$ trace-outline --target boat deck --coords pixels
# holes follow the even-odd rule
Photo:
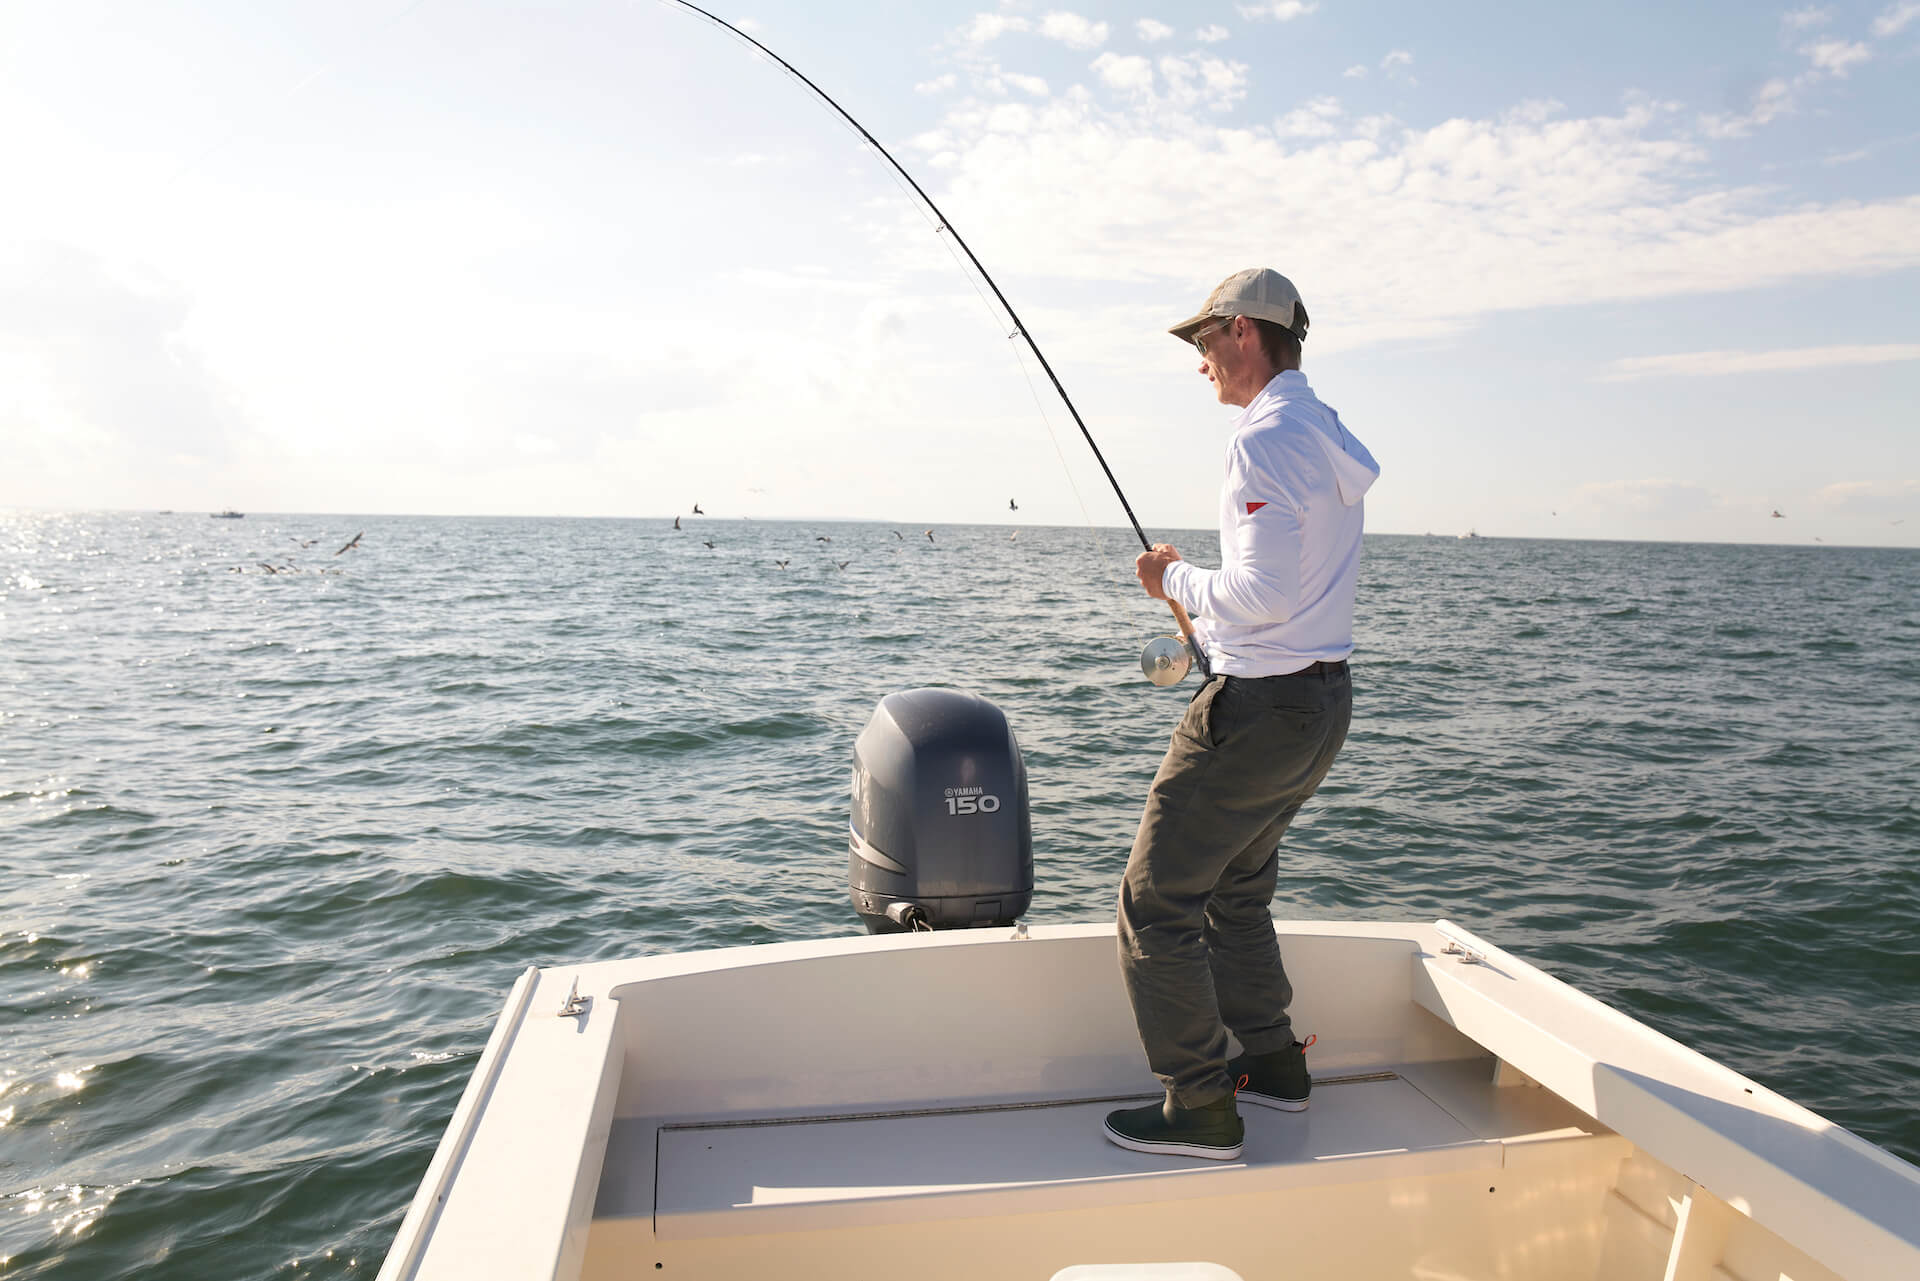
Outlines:
[[[1017,934],[816,940],[526,972],[516,984],[384,1264],[381,1281],[452,1281],[480,1275],[595,1281],[662,1275],[741,1281],[770,1277],[937,1281],[1051,1277],[1074,1266],[1204,1260],[1248,1276],[1559,1278],[1581,1281],[1787,1277],[1801,1281],[1916,1275],[1919,1170],[1443,922],[1433,925],[1277,924],[1300,991],[1295,1022],[1317,1031],[1312,1108],[1302,1114],[1243,1107],[1248,1137],[1240,1160],[1216,1162],[1129,1152],[1105,1141],[1102,1113],[1155,1093],[1114,968],[1111,926],[1055,926]]]
[[[1588,1168],[1596,1195],[1632,1146],[1545,1090],[1494,1086],[1492,1060],[1478,1058],[1317,1080],[1310,1109],[1299,1114],[1242,1106],[1247,1138],[1239,1161],[1217,1162],[1130,1152],[1104,1140],[1100,1121],[1109,1110],[1159,1097],[1150,1095],[826,1116],[659,1123],[640,1117],[615,1121],[602,1171],[594,1233],[649,1247],[651,1260],[731,1238],[903,1228],[922,1235],[939,1224],[964,1236],[967,1220],[1016,1215],[1124,1217],[1129,1206],[1193,1200],[1198,1218],[1228,1198],[1361,1184],[1407,1188],[1408,1180],[1451,1175],[1484,1197],[1524,1168]],[[612,1229],[621,1220],[629,1230],[652,1229],[640,1238]]]

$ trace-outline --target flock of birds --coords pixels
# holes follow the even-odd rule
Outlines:
[[[269,574],[294,574],[306,572],[339,573],[340,569],[323,567],[316,570],[309,570],[296,564],[296,557],[289,552],[280,565],[264,559],[255,563],[259,571]],[[335,558],[359,549],[364,531],[359,531],[331,555]],[[289,539],[300,551],[312,548],[320,541],[316,538],[303,539],[290,535]],[[791,557],[773,560],[773,564],[783,572],[791,566]],[[831,561],[838,570],[844,571],[851,563],[851,558]],[[922,532],[929,543],[937,542],[934,529],[928,528]],[[829,545],[833,540],[829,535],[816,535],[816,542]],[[241,573],[250,571],[250,566],[234,565],[229,572]],[[711,551],[718,545],[711,539],[702,539],[702,545]],[[694,515],[706,515],[700,505],[695,502],[690,512]],[[1784,513],[1777,509],[1771,509],[1770,518],[1785,519]],[[673,529],[684,532],[680,517],[675,515]],[[891,531],[898,541],[904,542],[907,536],[897,529]],[[1009,511],[1019,511],[1017,502],[1009,498]],[[1009,536],[1011,541],[1018,539],[1020,533],[1017,529]],[[1891,525],[1903,524],[1903,520],[1892,520]],[[1824,541],[1816,536],[1815,543]]]
[[[1772,509],[1770,513],[1770,518],[1775,519],[1785,519],[1785,514],[1778,509]],[[1904,518],[1894,519],[1888,521],[1888,526],[1898,526],[1904,523]],[[1815,535],[1812,540],[1816,543],[1823,543],[1824,539]]]
[[[255,561],[259,571],[270,575],[308,573],[336,574],[342,572],[337,568],[324,567],[310,570],[297,564],[297,558],[290,552],[282,558],[284,563],[276,564],[269,560]],[[359,548],[364,531],[360,531],[331,555],[335,558]],[[302,539],[296,536],[288,535],[289,540],[300,550],[311,548],[320,541],[316,538]],[[230,567],[230,572],[242,573],[251,571],[249,566],[235,565]]]
[[[254,566],[235,565],[230,567],[230,572],[241,573],[257,571],[273,575],[307,573],[340,573],[338,568],[308,569],[297,564],[297,557],[289,551],[278,565],[271,560],[258,560]],[[335,558],[359,549],[365,530],[358,532],[331,555]],[[289,539],[300,551],[312,548],[319,542],[317,538],[303,539],[289,534]],[[791,557],[773,560],[773,564],[783,572],[791,566]],[[928,528],[922,532],[929,543],[937,543],[934,529]],[[849,559],[831,561],[842,572],[853,562]],[[691,515],[702,516],[706,515],[699,503],[694,503],[691,509]],[[675,515],[673,530],[685,532],[680,517]],[[718,545],[711,539],[702,539],[702,545],[711,551]],[[830,545],[832,537],[818,534],[815,541]],[[905,541],[906,536],[900,530],[892,530],[896,540]],[[1009,510],[1018,511],[1017,501],[1009,499]],[[1017,529],[1009,538],[1018,539]]]
[[[773,564],[782,571],[788,570],[792,558],[774,559]],[[843,571],[851,564],[851,559],[832,561],[837,569]],[[934,530],[930,528],[922,532],[929,543],[937,543]],[[673,530],[684,532],[680,516],[676,515],[673,521]],[[815,541],[823,544],[832,543],[832,537],[818,534]],[[711,550],[716,548],[716,542],[710,539],[702,539],[702,545]],[[705,515],[700,505],[696,502],[691,509],[692,515]],[[904,542],[907,537],[897,529],[892,531],[896,540]],[[1019,511],[1017,501],[1010,498],[1008,506],[1010,511]],[[1009,537],[1010,541],[1018,539],[1019,531],[1015,530]]]

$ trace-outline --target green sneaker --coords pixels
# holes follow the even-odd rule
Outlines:
[[[1296,1041],[1282,1050],[1260,1055],[1244,1054],[1228,1062],[1228,1075],[1236,1084],[1236,1097],[1240,1101],[1286,1111],[1303,1111],[1307,1109],[1311,1082],[1303,1054],[1316,1038],[1311,1035],[1305,1043]]]
[[[1229,1095],[1213,1104],[1191,1109],[1176,1107],[1171,1100],[1138,1108],[1117,1110],[1107,1116],[1103,1127],[1107,1139],[1120,1146],[1135,1151],[1235,1161],[1241,1154],[1245,1129],[1236,1109],[1233,1096]]]

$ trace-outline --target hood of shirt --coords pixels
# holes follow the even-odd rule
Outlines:
[[[1337,413],[1314,396],[1305,376],[1296,369],[1278,373],[1246,409],[1243,421],[1249,420],[1262,409],[1266,401],[1309,400],[1322,412],[1308,415],[1314,434],[1326,453],[1342,504],[1350,507],[1359,503],[1380,474],[1380,467],[1368,450],[1341,422]]]

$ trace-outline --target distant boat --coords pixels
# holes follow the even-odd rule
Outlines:
[[[245,513],[230,510],[209,514],[211,518],[220,519],[239,519],[244,518]]]
[[[1474,539],[1480,537],[1475,529],[1471,529],[1463,534],[1457,535],[1461,539]]]

